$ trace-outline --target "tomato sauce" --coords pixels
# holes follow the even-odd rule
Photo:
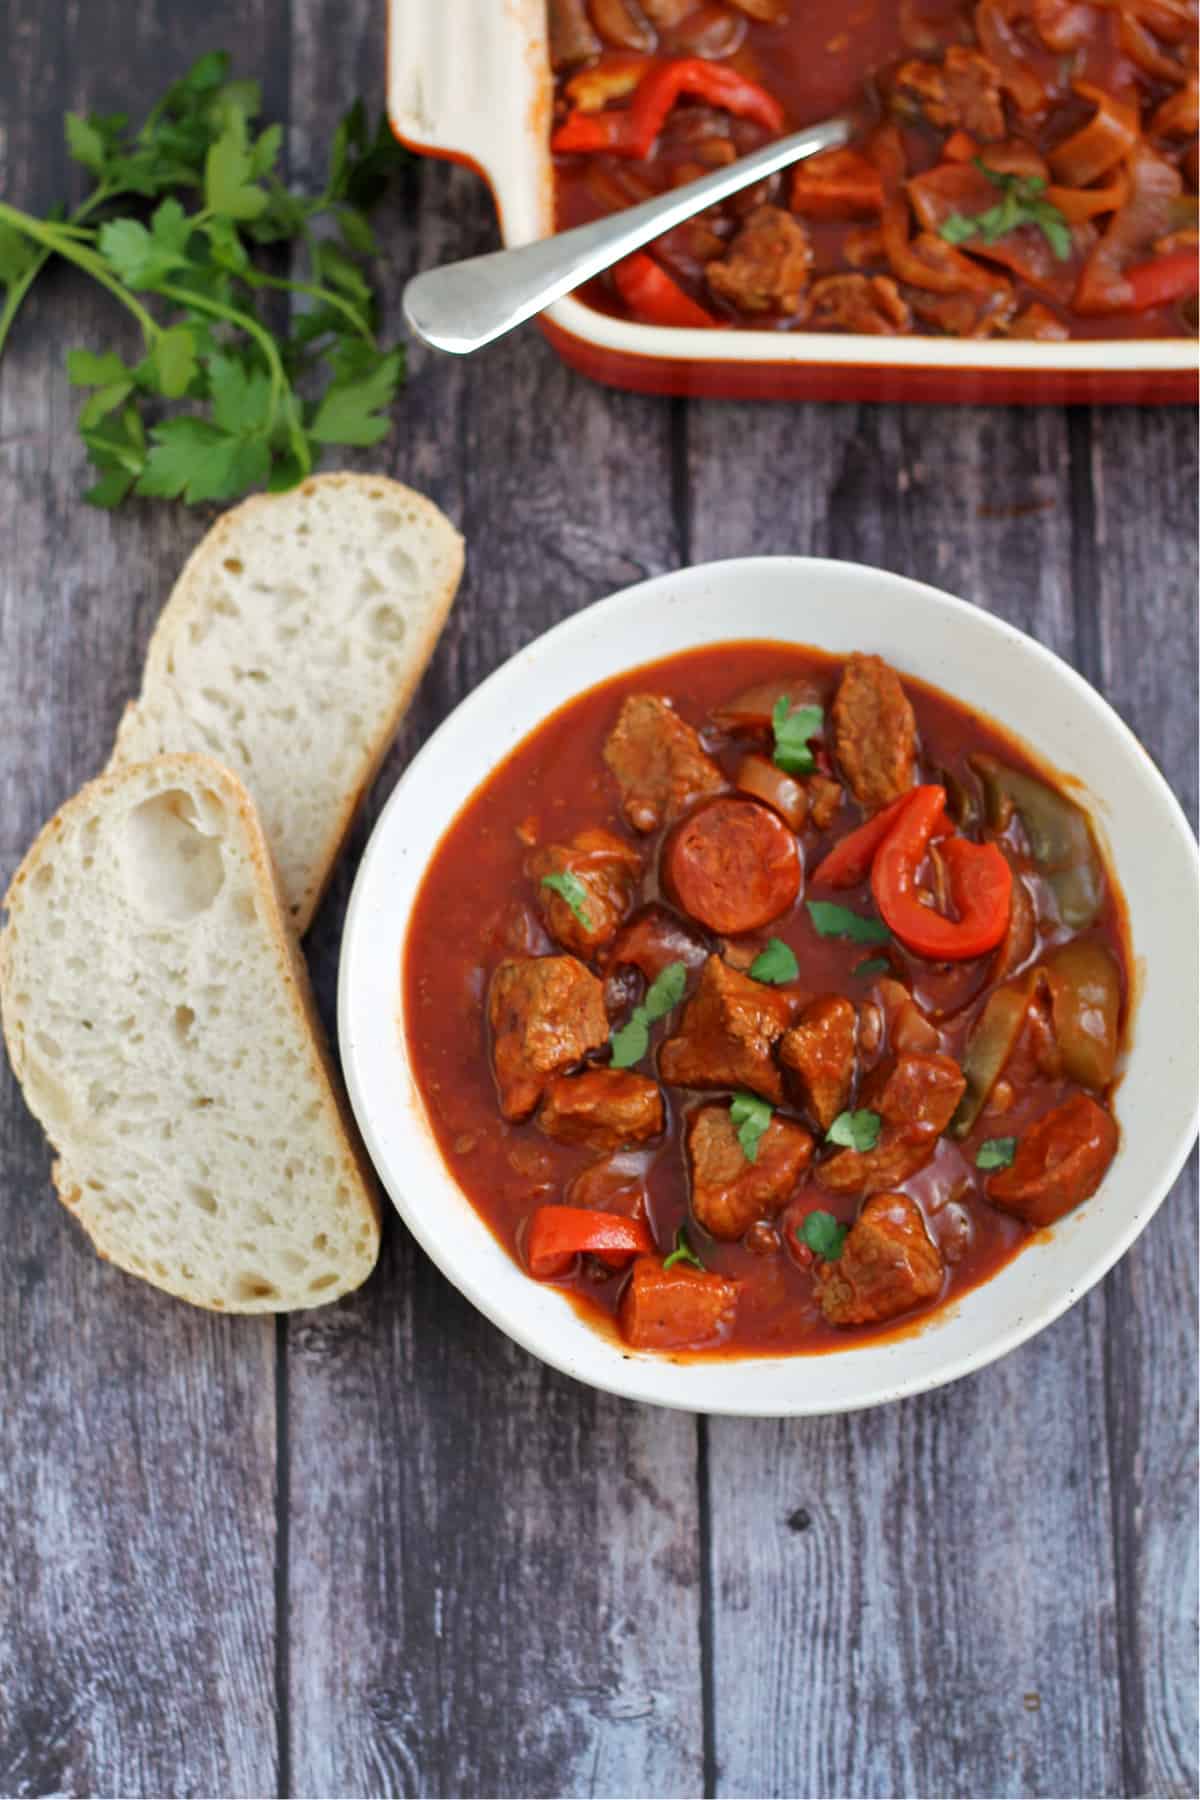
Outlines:
[[[521,1265],[529,1216],[539,1204],[563,1201],[571,1182],[599,1159],[595,1150],[549,1140],[532,1120],[514,1125],[501,1118],[489,1057],[486,996],[491,973],[504,957],[558,951],[543,929],[526,863],[532,846],[561,842],[597,826],[636,846],[646,861],[634,906],[662,899],[657,870],[663,832],[643,837],[629,828],[602,751],[624,697],[645,691],[669,698],[731,780],[747,745],[713,725],[712,709],[759,681],[796,678],[817,687],[827,707],[843,665],[822,652],[783,644],[741,641],[695,650],[634,670],[582,693],[541,724],[491,773],[446,829],[417,896],[403,960],[403,1017],[415,1075],[446,1167],[509,1254]],[[1043,1074],[1020,1044],[1008,1070],[1013,1102],[1001,1118],[986,1111],[961,1142],[943,1135],[928,1166],[899,1186],[916,1201],[946,1264],[942,1291],[918,1319],[991,1277],[1032,1235],[1029,1225],[988,1203],[974,1157],[985,1139],[1018,1134],[1062,1100],[1069,1083]],[[795,952],[801,994],[846,994],[866,1015],[879,973],[862,965],[882,957],[941,1033],[941,1050],[959,1062],[990,985],[991,956],[954,964],[931,964],[894,941],[884,948],[817,934],[804,900],[823,897],[870,917],[871,895],[867,882],[837,892],[810,885],[790,911],[747,939],[712,940],[731,959],[779,937]],[[735,1353],[817,1352],[870,1339],[896,1325],[833,1326],[817,1305],[811,1264],[786,1228],[765,1255],[740,1242],[712,1241],[691,1222],[688,1236],[707,1267],[741,1283],[734,1333],[723,1349]],[[903,684],[917,718],[923,774],[978,791],[969,756],[988,752],[1013,769],[1047,777],[1012,738],[942,693],[904,676]],[[650,1228],[663,1255],[690,1214],[682,1129],[687,1110],[718,1097],[663,1085],[668,1127],[662,1137],[617,1159],[646,1186]],[[1019,829],[1010,827],[999,841],[1036,901],[1036,937],[1028,967],[1067,936]],[[584,1256],[561,1284],[598,1323],[614,1316],[626,1276]],[[1124,1016],[1131,966],[1118,890],[1110,877],[1097,917],[1077,936],[1104,944],[1119,966]],[[857,1214],[858,1198],[826,1192],[810,1167],[788,1205],[793,1210],[814,1202],[848,1225]],[[826,830],[802,835],[807,871],[863,816],[847,798]],[[651,1027],[650,1074],[675,1017]]]

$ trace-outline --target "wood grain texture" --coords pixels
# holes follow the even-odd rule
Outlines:
[[[209,1318],[99,1263],[49,1188],[49,1154],[5,1063],[0,1075],[0,1422],[0,1790],[6,1794],[260,1794],[276,1788],[274,1661],[275,1446],[274,1337],[270,1322]],[[62,365],[66,346],[124,341],[110,301],[55,270],[33,294],[0,370],[0,889],[42,821],[105,761],[116,719],[140,665],[144,637],[171,576],[204,523],[175,508],[129,509],[111,520],[79,504],[87,476]],[[167,9],[104,5],[23,9],[0,72],[4,154],[0,188],[7,199],[45,207],[73,180],[60,144],[64,108],[135,106],[175,68],[233,27],[252,60],[278,31],[279,9],[265,0],[172,23]]]
[[[626,1405],[548,1370],[506,1341],[444,1282],[393,1217],[381,1269],[360,1297],[288,1325],[289,1718],[290,1780],[296,1794],[677,1794],[701,1787],[700,1574],[695,1421]],[[368,811],[373,817],[411,753],[456,701],[519,646],[584,602],[674,561],[668,408],[583,387],[566,373],[533,331],[464,364],[415,351],[395,437],[385,448],[390,472],[431,492],[467,534],[467,574],[446,633]],[[400,287],[412,268],[494,244],[495,226],[482,184],[463,172],[425,164],[384,224],[387,317],[397,318]],[[365,71],[328,62],[332,37],[368,44],[374,7],[310,6],[293,49],[293,109],[319,141]],[[323,1000],[330,1007],[341,915],[365,821],[310,940]],[[546,422],[570,417],[571,433],[547,435]]]
[[[791,1423],[688,1419],[599,1396],[546,1369],[495,1333],[391,1222],[379,1271],[359,1296],[279,1325],[200,1316],[99,1265],[49,1196],[44,1148],[6,1069],[0,1079],[0,1203],[8,1253],[0,1262],[0,1791],[15,1794],[1194,1794],[1196,1787],[1194,1176],[1100,1289],[1030,1345],[970,1380],[873,1415]],[[396,775],[456,701],[525,641],[603,593],[689,559],[799,550],[878,563],[947,586],[1032,631],[1106,691],[1195,812],[1195,432],[1186,412],[686,405],[602,391],[566,373],[532,330],[461,364],[414,350],[393,438],[365,458],[432,494],[468,534],[468,572],[454,615],[307,945],[322,1007],[332,1025],[339,931],[356,859]],[[120,337],[110,305],[58,275],[33,300],[0,371],[0,880],[43,818],[101,763],[165,591],[207,520],[161,504],[99,517],[78,505],[85,474],[60,363],[65,346]],[[315,180],[337,115],[356,92],[380,102],[382,13],[375,1],[47,4],[15,20],[0,77],[0,193],[44,205],[70,183],[58,133],[66,106],[131,107],[202,49],[228,42],[286,117],[292,173]],[[483,188],[464,172],[426,163],[407,171],[381,222],[386,326],[410,270],[494,244]]]

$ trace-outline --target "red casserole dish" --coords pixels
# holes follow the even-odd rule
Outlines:
[[[552,307],[540,322],[548,338],[568,363],[596,380],[641,391],[726,397],[963,402],[1189,402],[1196,398],[1198,354],[1194,338],[1091,338],[1062,342],[913,335],[893,337],[763,329],[718,331],[641,323],[571,297]],[[545,0],[510,0],[484,7],[472,0],[390,0],[388,93],[390,118],[397,135],[414,149],[458,160],[480,172],[493,190],[505,244],[519,244],[549,234],[555,223],[555,183],[549,144],[554,89],[546,40]]]

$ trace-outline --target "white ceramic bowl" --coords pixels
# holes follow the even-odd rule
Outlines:
[[[440,1268],[483,1313],[525,1348],[578,1379],[635,1399],[706,1412],[776,1416],[835,1412],[880,1404],[942,1384],[987,1364],[1053,1321],[1101,1278],[1144,1228],[1171,1187],[1195,1135],[1197,1099],[1197,849],[1180,808],[1148,756],[1106,703],[1062,661],[1008,624],[925,585],[855,564],[782,556],[715,563],[655,578],[605,599],[549,631],[493,674],[441,725],[398,782],[370,841],[354,886],[342,948],[339,999],[340,1049],[353,1107],[374,1164],[405,1223]],[[480,744],[499,761],[548,714],[585,686],[693,645],[752,638],[792,641],[838,653],[871,650],[1009,727],[1056,769],[1078,779],[1125,888],[1137,971],[1130,1049],[1116,1104],[1123,1141],[1099,1193],[985,1284],[908,1335],[827,1355],[678,1361],[629,1352],[588,1325],[557,1290],[534,1282],[508,1257],[452,1178],[439,1153],[410,1067],[401,1017],[400,962],[414,896],[444,829],[481,779]]]

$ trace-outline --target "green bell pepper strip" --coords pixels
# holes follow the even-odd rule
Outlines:
[[[970,759],[983,784],[989,824],[994,831],[1004,831],[1015,810],[1022,823],[1035,863],[1054,895],[1062,922],[1074,931],[1092,924],[1100,909],[1105,889],[1104,871],[1085,814],[1078,806],[1040,780],[1005,765],[990,755],[978,754]]]

